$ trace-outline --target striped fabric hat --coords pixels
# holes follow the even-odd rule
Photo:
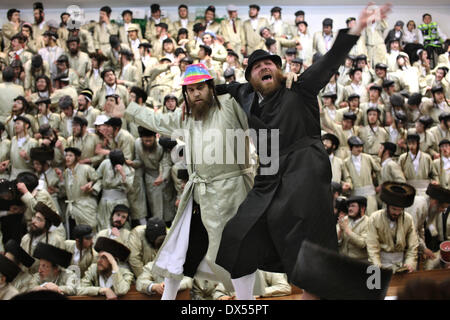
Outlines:
[[[194,84],[207,81],[213,79],[213,78],[208,71],[205,65],[201,64],[191,64],[193,65],[188,65],[185,72],[185,77],[184,77],[182,85],[187,85]]]

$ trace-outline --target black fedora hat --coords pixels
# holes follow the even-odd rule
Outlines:
[[[361,206],[367,207],[367,198],[363,196],[352,196],[346,199],[346,201],[347,207],[348,205],[348,204],[356,202],[357,203]]]
[[[380,199],[387,204],[398,207],[405,208],[409,207],[413,204],[416,192],[414,187],[410,185],[405,183],[401,183],[397,182],[387,181],[382,184],[381,187]]]
[[[262,60],[269,59],[271,60],[277,65],[281,68],[282,64],[282,62],[281,58],[277,55],[272,55],[270,54],[266,51],[259,49],[258,49],[251,54],[248,60],[248,65],[245,71],[245,77],[247,81],[249,81],[251,70],[254,64],[259,61]]]
[[[16,276],[20,273],[21,269],[13,262],[6,257],[4,255],[0,254],[0,274],[1,274],[6,277],[6,282],[9,283],[13,281]]]
[[[340,143],[338,137],[336,135],[329,133],[325,133],[327,134],[322,135],[321,139],[324,140],[330,140],[337,150],[338,146],[339,148]]]
[[[59,226],[61,222],[61,217],[52,209],[44,203],[40,201],[39,200],[34,207],[34,212],[39,212],[48,220],[55,226]]]
[[[62,266],[60,267],[66,268],[70,266],[72,258],[72,253],[65,250],[52,245],[41,242],[36,246],[35,252],[34,250],[33,256],[38,259],[43,259],[49,261],[55,265]]]
[[[10,239],[5,245],[5,252],[8,252],[12,254],[17,261],[18,261],[26,267],[29,268],[33,265],[34,261],[35,261],[34,258],[29,255],[14,239]]]
[[[125,262],[127,259],[130,253],[130,251],[126,246],[119,242],[115,240],[104,237],[99,237],[96,242],[94,249],[98,252],[104,251],[109,253],[116,258],[123,262]]]
[[[369,271],[370,264],[348,257],[305,240],[302,244],[302,246],[297,257],[297,262],[291,276],[291,282],[301,288],[323,299],[332,300],[382,300],[385,298],[392,274],[391,270],[381,269],[379,273],[380,276],[379,287],[371,288],[368,286],[370,275]]]
[[[439,202],[446,203],[450,203],[450,190],[445,188],[440,185],[435,185],[430,183],[427,188],[426,193],[429,197],[438,200]]]

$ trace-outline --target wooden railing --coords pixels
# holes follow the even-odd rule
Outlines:
[[[450,278],[450,268],[445,270],[420,271],[404,274],[397,274],[392,277],[388,291],[386,296],[396,296],[399,290],[405,286],[408,281],[416,279],[430,279],[440,283]],[[161,299],[161,295],[157,294],[150,296],[136,291],[135,286],[132,284],[130,291],[125,295],[117,298],[120,300],[157,300]],[[297,300],[301,298],[302,294],[302,290],[292,284],[292,292],[289,296],[265,298],[262,298],[258,300]],[[69,296],[69,300],[104,300],[105,296],[90,297],[92,296]],[[190,300],[190,295],[189,290],[183,290],[177,294],[177,300]]]

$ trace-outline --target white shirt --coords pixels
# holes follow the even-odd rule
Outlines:
[[[356,93],[361,96],[363,92],[361,91],[365,88],[360,84],[356,84],[352,82],[351,85],[351,86],[355,92]]]
[[[99,69],[93,69],[94,74],[94,78],[97,79],[99,76]]]
[[[277,20],[274,20],[272,19],[271,18],[273,27],[272,28],[274,33],[277,34],[281,35],[282,31],[283,21],[281,19]]]
[[[409,153],[410,157],[414,160],[412,161],[413,163],[414,169],[417,174],[419,168],[419,164],[421,153],[420,149],[414,159],[414,155],[410,152]]]
[[[258,27],[258,18],[252,18],[254,19],[250,19],[250,22],[252,27],[254,31],[256,31]]]
[[[387,164],[392,160],[392,158],[388,158],[382,162],[381,165],[383,167]]]
[[[396,129],[391,126],[389,126],[390,142],[395,143],[396,143],[398,137],[398,133],[399,134],[397,129]]]
[[[352,161],[358,174],[360,174],[361,168],[361,155],[357,156],[352,155]]]
[[[17,139],[17,143],[20,149],[21,148],[22,148],[27,139],[27,136],[23,136],[25,137],[19,138]]]
[[[118,238],[118,237],[112,234],[112,230],[110,227],[108,230],[108,236],[109,238],[114,240]]]
[[[323,33],[324,43],[325,41],[325,48],[327,52],[330,48],[331,48],[333,39],[333,33],[331,33],[328,35],[327,35]]]
[[[123,77],[127,69],[130,67],[131,63],[129,63],[125,65],[122,69],[121,76],[120,75],[120,80],[123,80]]]
[[[73,264],[78,264],[80,260],[81,256],[81,251],[77,248],[76,244],[74,248],[73,260]]]
[[[189,20],[187,19],[180,19],[181,26],[184,28],[187,28],[188,26]]]
[[[450,157],[446,158],[447,157],[442,157],[443,163],[443,169],[448,172],[450,171]]]
[[[111,87],[105,84],[106,90],[106,95],[110,95],[115,94],[117,86],[115,83],[112,87]]]
[[[112,274],[106,279],[101,275],[99,275],[99,284],[101,288],[110,288],[114,285],[113,284]]]
[[[137,51],[139,50],[140,40],[138,38],[135,40],[130,40],[132,50],[137,50]]]

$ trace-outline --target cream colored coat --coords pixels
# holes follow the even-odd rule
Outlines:
[[[113,23],[104,26],[99,23],[96,23],[94,28],[93,37],[94,47],[96,50],[100,49],[103,53],[110,45],[109,40],[111,35],[118,35],[119,31],[119,27],[117,24]]]
[[[344,219],[348,222],[348,226],[350,231],[348,234],[344,230],[340,230],[338,225],[338,229],[341,233],[341,237],[339,241],[339,253],[348,256],[355,259],[367,261],[368,259],[368,255],[366,245],[366,241],[368,226],[368,222],[369,218],[365,215],[356,221],[352,221],[347,215]],[[352,222],[354,223],[352,226]]]
[[[152,270],[154,262],[150,261],[144,266],[143,271],[136,280],[136,290],[143,293],[150,295],[155,294],[149,290],[151,285],[163,283],[164,281],[164,277],[157,275],[153,274]],[[181,281],[178,291],[189,290],[192,286],[193,279],[185,276]]]
[[[4,82],[0,84],[0,122],[5,123],[6,119],[11,115],[12,108],[15,98],[19,96],[24,96],[24,91],[23,87],[15,84],[11,82]]]
[[[100,286],[99,275],[97,271],[97,264],[93,263],[88,269],[85,274],[81,281],[77,291],[77,295],[98,296],[101,288]],[[119,271],[116,273],[111,275],[112,277],[113,283],[111,288],[117,296],[121,296],[127,294],[130,289],[131,284],[134,278],[132,273],[127,269],[119,266]]]
[[[157,252],[157,250],[150,245],[146,239],[145,236],[146,225],[141,225],[136,227],[131,231],[129,239],[129,248],[131,252],[129,257],[128,262],[132,270],[137,278],[143,271],[144,266],[155,259]]]
[[[100,164],[104,157],[103,155],[98,155],[94,152],[97,144],[101,143],[100,139],[97,134],[87,132],[82,138],[71,136],[67,139],[67,147],[74,147],[80,149],[82,153],[80,158],[81,160],[86,159],[91,159],[92,166],[96,167]]]
[[[75,221],[77,225],[82,224],[86,224],[90,226],[95,230],[97,223],[97,200],[96,196],[90,193],[86,193],[81,190],[81,187],[92,181],[94,184],[98,178],[96,171],[91,166],[83,164],[77,164],[73,170],[73,173],[70,173],[70,169],[66,169],[64,172],[64,182],[60,184],[63,194],[65,193],[69,202],[66,214],[69,214]],[[73,178],[69,179],[69,174],[72,174]]]
[[[71,265],[77,265],[79,268],[81,277],[83,277],[88,268],[92,265],[91,264],[96,262],[97,256],[98,255],[96,251],[91,248],[87,248],[89,249],[83,249],[81,253],[81,258],[76,264],[74,263],[74,259],[73,255],[72,258]],[[76,241],[74,240],[65,240],[65,250],[73,254],[75,253]]]
[[[231,287],[228,273],[215,263],[223,229],[226,223],[235,215],[240,204],[245,198],[253,183],[253,170],[249,164],[219,165],[198,164],[194,166],[192,164],[187,166],[191,177],[186,186],[171,228],[157,256],[156,261],[162,252],[166,252],[165,246],[168,241],[172,241],[172,232],[180,222],[187,205],[192,196],[202,209],[202,221],[208,233],[209,243],[205,258],[208,265],[217,277],[226,282]],[[236,101],[229,96],[219,96],[221,108],[214,106],[209,112],[206,120],[202,121],[200,126],[194,125],[195,121],[191,116],[182,121],[180,108],[172,113],[156,113],[151,110],[130,104],[126,111],[126,117],[151,130],[156,131],[165,136],[171,136],[174,130],[185,129],[184,137],[188,151],[192,152],[191,156],[195,156],[194,150],[205,150],[209,144],[204,141],[201,148],[198,144],[202,132],[213,128],[220,131],[225,137],[225,129],[239,129],[247,130],[248,126],[246,116]],[[156,263],[152,271],[156,274],[181,280],[184,277],[182,273],[178,274],[170,273],[166,261],[162,260],[160,268]],[[237,157],[227,153],[224,147],[223,154],[228,156]],[[198,163],[201,159],[194,159],[192,163]],[[217,197],[220,192],[221,196]]]
[[[378,173],[381,169],[380,164],[373,159],[369,154],[361,153],[361,167],[359,175],[352,160],[352,156],[349,156],[346,160],[345,158],[344,164],[348,170],[350,179],[346,181],[352,185],[352,193],[355,194],[359,188],[365,187],[369,187],[374,185],[372,178],[372,173]],[[374,194],[366,194],[364,195],[367,199],[366,215],[369,216],[378,209],[376,199]]]
[[[259,17],[258,20],[257,28],[253,29],[250,19],[246,20],[243,24],[244,33],[245,37],[245,41],[247,53],[247,55],[249,55],[258,48],[261,42],[260,30],[264,27],[267,27],[269,23],[268,22],[266,18]]]
[[[390,221],[387,215],[385,208],[371,214],[368,224],[368,230],[366,243],[370,262],[375,265],[381,267],[382,263],[380,255],[380,252],[400,252],[404,253],[404,258],[402,263],[393,267],[394,271],[398,268],[407,265],[416,268],[418,253],[418,248],[419,244],[417,234],[414,225],[413,219],[409,213],[405,212],[398,218],[396,230],[389,227]]]
[[[51,282],[58,286],[61,291],[62,291],[64,295],[69,296],[73,296],[77,294],[78,279],[75,273],[71,270],[66,269],[59,267],[60,271],[59,275],[54,279],[50,281],[47,280],[44,282]],[[39,286],[44,283],[40,278],[39,273],[35,273],[33,276],[33,281],[34,287]]]

